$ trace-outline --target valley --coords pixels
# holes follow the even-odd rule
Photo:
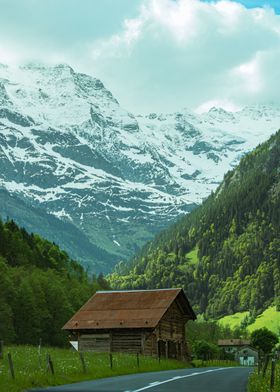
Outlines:
[[[13,204],[32,206],[34,219],[30,223],[30,229],[55,241],[91,271],[108,273],[118,261],[127,261],[161,230],[192,210],[217,188],[226,171],[236,166],[242,156],[271,135],[278,127],[280,120],[280,108],[272,105],[249,107],[235,113],[214,107],[208,113],[198,114],[186,109],[170,114],[135,115],[123,109],[116,99],[100,80],[75,71],[65,63],[50,68],[34,62],[17,68],[0,65],[0,186],[13,200]],[[24,209],[5,206],[0,211],[4,219],[8,216],[24,225]],[[52,219],[53,225],[43,223],[43,215],[46,222]],[[57,226],[63,227],[60,231],[50,229]]]

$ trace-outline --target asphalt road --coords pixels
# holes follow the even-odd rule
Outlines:
[[[239,392],[245,392],[249,374],[253,369],[245,367],[234,367],[232,368],[210,368],[184,369],[158,372],[148,373],[143,373],[102,379],[49,388],[32,390],[32,392],[139,392],[143,391],[152,392]]]

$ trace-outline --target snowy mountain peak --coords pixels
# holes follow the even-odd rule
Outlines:
[[[76,72],[66,63],[51,67],[33,63],[17,68],[0,66],[0,186],[34,206],[40,208],[74,225],[87,236],[88,240],[103,251],[93,259],[99,265],[96,269],[109,270],[110,266],[103,264],[105,252],[112,264],[132,255],[136,249],[180,215],[187,212],[216,188],[226,171],[236,165],[242,155],[267,138],[280,127],[280,109],[276,107],[249,107],[235,113],[212,107],[209,112],[198,115],[187,109],[175,113],[165,114],[150,113],[146,116],[141,115],[135,116],[121,107],[118,102],[100,80],[88,75]]]

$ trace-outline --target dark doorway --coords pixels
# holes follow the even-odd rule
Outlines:
[[[166,356],[166,342],[162,340],[159,340],[158,343],[158,356],[161,357],[165,358]]]
[[[177,358],[177,350],[176,343],[171,341],[168,341],[168,358],[175,359]]]

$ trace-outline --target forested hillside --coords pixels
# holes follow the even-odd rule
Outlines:
[[[38,344],[41,338],[44,344],[53,345],[63,345],[67,338],[61,329],[64,324],[81,305],[98,289],[107,289],[107,284],[102,276],[89,278],[83,268],[73,260],[55,244],[43,239],[39,236],[34,234],[28,234],[26,230],[19,227],[12,221],[4,223],[0,219],[0,339],[8,343],[23,343]]]
[[[264,309],[274,302],[280,308],[280,131],[265,143],[243,158],[236,169],[227,173],[221,185],[201,206],[159,235],[150,243],[128,265],[121,263],[109,279],[114,287],[125,288],[154,288],[176,286],[183,286],[196,311],[205,314],[209,317],[215,317],[249,309],[253,315]]]

